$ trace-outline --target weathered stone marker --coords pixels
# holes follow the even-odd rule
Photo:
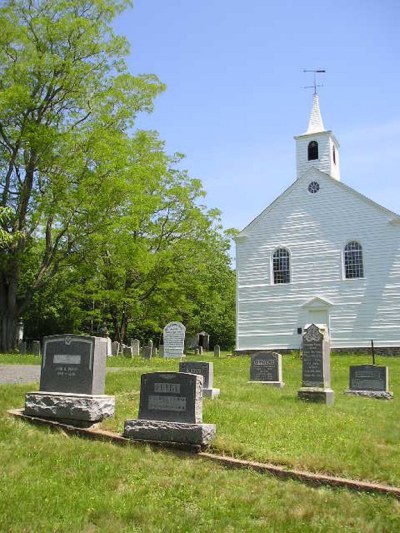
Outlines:
[[[282,358],[281,354],[274,352],[261,352],[256,353],[251,356],[250,375],[250,379],[249,383],[259,383],[276,387],[281,388],[285,385],[282,380]]]
[[[139,356],[140,354],[140,341],[137,339],[133,339],[132,341],[131,339],[131,344],[133,355],[134,356]]]
[[[195,374],[203,376],[203,396],[207,397],[212,399],[220,395],[220,389],[213,388],[213,362],[204,362],[186,361],[179,363],[179,372]]]
[[[214,346],[214,357],[219,358],[220,356],[220,347],[218,344]]]
[[[334,400],[334,392],[330,387],[330,344],[328,332],[325,328],[320,328],[312,323],[305,331],[303,338],[302,382],[302,387],[298,392],[298,398],[306,401],[329,404],[333,404]]]
[[[71,335],[55,335],[44,338],[44,344],[40,383],[40,391],[27,393],[25,397],[25,414],[48,418],[63,419],[91,422],[97,421],[114,414],[115,404],[114,396],[104,395],[107,345],[103,338]]]
[[[350,366],[349,389],[344,393],[352,395],[364,396],[372,398],[389,399],[393,399],[393,393],[389,391],[389,370],[387,366],[364,365]]]
[[[117,341],[113,341],[112,344],[112,354],[113,356],[117,356],[119,354],[120,350],[120,343]]]
[[[184,348],[185,334],[186,328],[182,323],[178,322],[171,322],[165,326],[163,332],[164,358],[180,358],[183,356]]]
[[[131,346],[129,346],[123,345],[123,349],[122,350],[124,357],[131,358],[132,358],[133,354],[133,351]]]
[[[143,358],[147,359],[151,359],[153,355],[153,346],[151,345],[147,345],[143,347]]]
[[[139,413],[138,419],[125,421],[124,436],[135,440],[156,441],[162,441],[202,445],[207,444],[215,435],[216,428],[214,424],[202,424],[202,376],[176,372],[157,372],[142,375],[141,382]]]

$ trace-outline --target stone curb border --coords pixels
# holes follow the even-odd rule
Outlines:
[[[324,485],[358,491],[390,495],[400,499],[400,488],[381,484],[314,473],[292,469],[288,467],[237,459],[202,451],[202,447],[178,443],[173,443],[154,441],[133,441],[118,434],[95,427],[87,428],[81,428],[48,419],[25,415],[22,409],[7,410],[9,415],[26,420],[34,424],[50,426],[58,430],[99,440],[108,441],[121,444],[148,444],[196,453],[196,456],[213,461],[230,468],[241,468],[263,473],[268,473],[276,477],[284,479],[292,479],[309,485],[318,486]]]

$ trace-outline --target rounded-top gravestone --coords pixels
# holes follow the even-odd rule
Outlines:
[[[185,336],[186,328],[182,323],[175,321],[176,322],[171,322],[164,327],[163,334],[164,358],[180,358],[183,356],[184,348]]]

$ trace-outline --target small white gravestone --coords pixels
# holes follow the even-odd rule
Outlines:
[[[182,358],[184,349],[185,334],[186,328],[182,323],[178,322],[171,322],[166,325],[163,331],[164,358]]]
[[[137,339],[133,339],[132,341],[131,339],[131,344],[133,355],[134,356],[139,356],[140,354],[140,341]]]

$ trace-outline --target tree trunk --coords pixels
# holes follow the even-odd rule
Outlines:
[[[17,308],[17,293],[16,289],[17,285],[17,269],[10,280],[7,280],[3,275],[3,279],[0,279],[0,353],[10,353],[16,348],[17,340],[16,334],[19,315]]]

